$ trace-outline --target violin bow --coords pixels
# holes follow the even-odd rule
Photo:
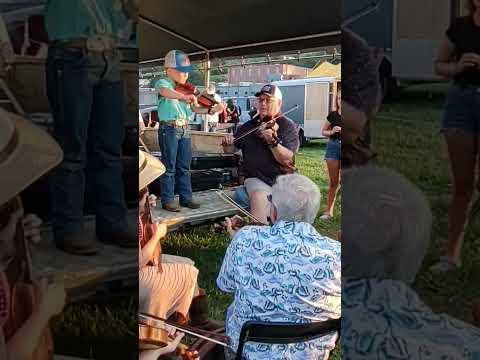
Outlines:
[[[242,213],[259,224],[268,225],[261,221],[252,214],[246,210],[242,207],[233,199],[222,190],[218,189],[215,189],[216,193],[224,200],[226,201],[237,209]]]
[[[177,330],[188,334],[201,339],[212,342],[225,347],[229,347],[228,343],[224,342],[214,339],[208,337],[197,333],[193,331],[188,327],[186,327],[173,323],[161,318],[143,313],[139,313],[139,322],[143,325],[151,326],[155,328],[165,330],[164,323],[176,329]],[[212,332],[205,331],[203,332],[212,336],[222,337],[228,340],[226,336],[222,335]],[[154,325],[150,324],[153,323]]]
[[[246,132],[238,137],[234,139],[234,142],[239,140],[243,138],[265,126],[269,124],[270,123],[272,123],[279,118],[284,116],[298,109],[299,105],[294,105],[293,107],[285,112],[278,115],[273,118],[267,122],[261,124]]]

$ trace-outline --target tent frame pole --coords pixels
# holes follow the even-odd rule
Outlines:
[[[332,36],[339,36],[343,33],[340,31],[326,32],[328,33],[315,34],[283,39],[252,43],[219,48],[211,49],[203,49],[203,51],[194,52],[187,54],[190,56],[195,55],[199,55],[203,54],[208,51],[211,55],[213,53],[231,50],[235,50],[244,48],[255,47],[278,44],[289,42],[299,41]],[[164,57],[158,58],[139,62],[139,64],[144,64],[163,61]],[[180,39],[184,38],[178,34]],[[162,29],[161,25],[159,28]]]

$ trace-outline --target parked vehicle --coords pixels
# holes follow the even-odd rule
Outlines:
[[[280,87],[283,94],[283,111],[289,109],[295,105],[300,107],[287,116],[300,126],[299,132],[300,144],[303,145],[308,139],[323,138],[325,137],[320,133],[324,123],[330,111],[334,109],[337,90],[339,80],[332,77],[316,77],[310,78],[292,80],[276,81],[271,83]]]
[[[378,8],[349,25],[348,28],[364,38],[370,45],[384,53],[383,59],[379,68],[380,77],[384,98],[394,98],[398,93],[400,87],[419,82],[436,82],[444,80],[434,73],[434,59],[445,32],[452,20],[458,16],[464,15],[467,0],[426,0],[422,1],[408,0],[376,0],[373,4],[377,4]],[[344,17],[349,18],[367,8],[372,4],[371,0],[348,0],[343,2]]]

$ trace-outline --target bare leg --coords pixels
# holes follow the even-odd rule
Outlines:
[[[340,161],[334,160],[326,160],[329,177],[329,189],[328,194],[327,207],[324,213],[330,215],[328,216],[333,216],[334,207],[340,181]]]
[[[251,213],[259,220],[266,224],[268,222],[267,218],[269,215],[269,203],[267,198],[267,194],[263,191],[253,191],[250,195],[250,199]]]
[[[446,255],[454,261],[458,266],[461,262],[461,252],[464,236],[465,226],[472,199],[475,180],[475,168],[477,153],[477,139],[472,136],[456,132],[454,133],[446,133],[445,138],[447,143],[454,185],[453,196],[449,211],[448,242],[446,251]]]

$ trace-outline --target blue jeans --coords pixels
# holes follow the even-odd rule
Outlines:
[[[163,205],[174,200],[174,193],[178,193],[181,204],[188,202],[192,199],[192,193],[190,169],[192,157],[191,140],[188,129],[184,128],[177,128],[160,122],[159,129],[159,144],[162,157],[162,161],[166,168],[165,174],[160,178],[161,190],[161,203]]]
[[[480,86],[454,84],[448,92],[442,124],[442,131],[451,130],[461,131],[470,135],[476,136],[480,135]]]
[[[118,53],[88,53],[81,50],[50,47],[46,66],[47,92],[54,121],[54,136],[64,152],[64,159],[53,174],[53,225],[56,236],[62,236],[66,234],[83,230],[83,215],[86,177],[91,180],[96,218],[96,228],[97,236],[102,237],[120,231],[125,231],[127,227],[127,212],[124,197],[121,156],[124,133],[124,90],[120,75]]]

